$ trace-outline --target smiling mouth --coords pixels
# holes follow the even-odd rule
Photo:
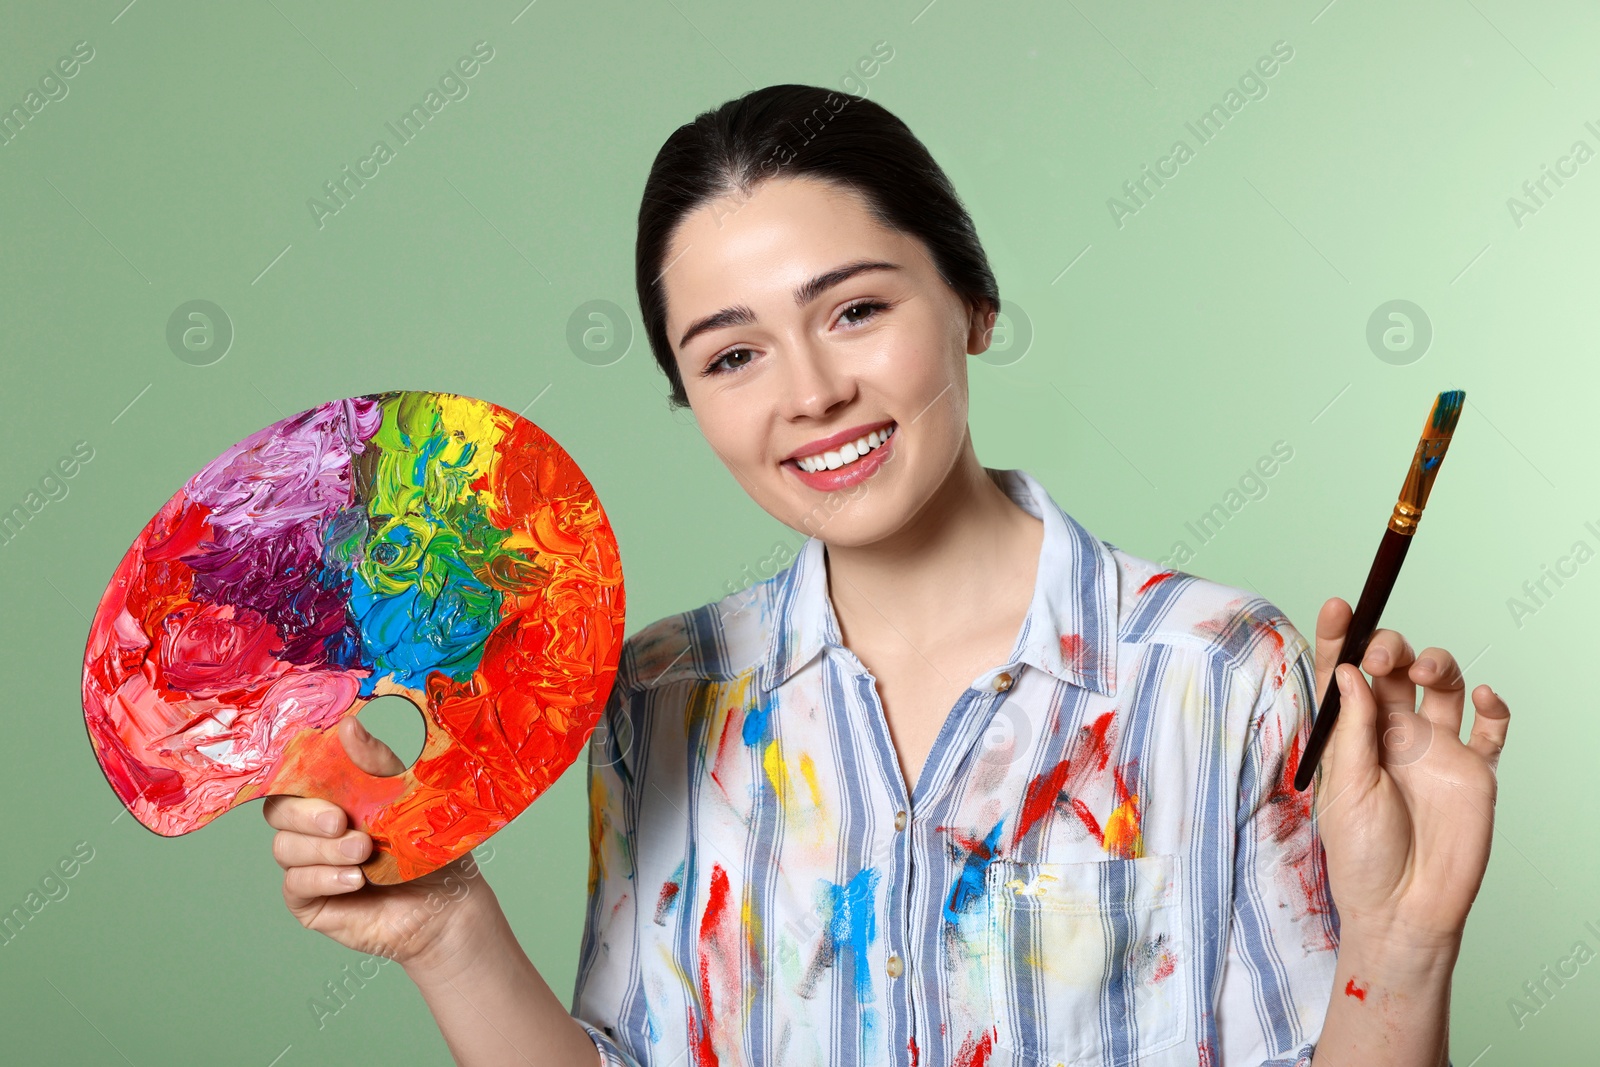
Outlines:
[[[801,470],[810,473],[841,469],[855,463],[887,442],[897,430],[897,424],[892,423],[882,429],[873,431],[852,442],[846,443],[836,450],[830,450],[803,457],[790,461]]]

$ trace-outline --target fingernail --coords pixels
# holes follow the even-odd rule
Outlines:
[[[318,815],[315,822],[326,834],[331,835],[338,833],[340,826],[339,816],[335,812],[329,811]]]
[[[1341,694],[1348,694],[1350,688],[1347,675],[1342,670],[1336,669],[1335,674],[1335,679]]]
[[[1373,650],[1372,655],[1374,665],[1381,667],[1389,665],[1391,661],[1390,653],[1384,648],[1380,647]]]
[[[338,877],[342,883],[351,886],[358,886],[363,883],[364,878],[362,872],[356,868],[347,868],[339,872]]]
[[[1433,672],[1437,670],[1438,666],[1435,660],[1430,657],[1425,657],[1417,661],[1417,666],[1428,672]]]
[[[359,837],[350,837],[340,842],[340,851],[345,855],[353,859],[359,859],[363,854],[365,846]]]

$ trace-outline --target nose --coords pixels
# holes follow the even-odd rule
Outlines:
[[[857,386],[853,372],[839,362],[839,353],[827,351],[827,346],[800,341],[790,347],[783,361],[787,374],[781,411],[787,419],[822,418],[847,403],[856,396]]]

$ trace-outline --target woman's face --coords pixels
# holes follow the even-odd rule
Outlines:
[[[683,219],[666,253],[663,277],[669,333],[692,412],[709,443],[753,500],[786,525],[835,545],[866,545],[893,535],[922,511],[948,477],[968,445],[966,355],[986,349],[994,316],[988,309],[972,309],[944,282],[922,241],[877,222],[859,195],[836,183],[797,176],[763,181],[749,194],[720,197]]]

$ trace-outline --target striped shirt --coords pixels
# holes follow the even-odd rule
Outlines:
[[[843,642],[827,591],[825,545],[811,537],[784,572],[716,603],[654,623],[627,641],[607,711],[589,746],[591,868],[588,907],[572,1010],[610,1064],[709,1065],[1227,1065],[1307,1065],[1330,998],[1339,934],[1310,800],[1291,786],[1315,704],[1308,642],[1269,600],[1132,556],[1088,533],[1025,471],[988,472],[1045,529],[1031,604],[1009,658],[974,679],[950,711],[912,788],[904,781],[871,674]]]

